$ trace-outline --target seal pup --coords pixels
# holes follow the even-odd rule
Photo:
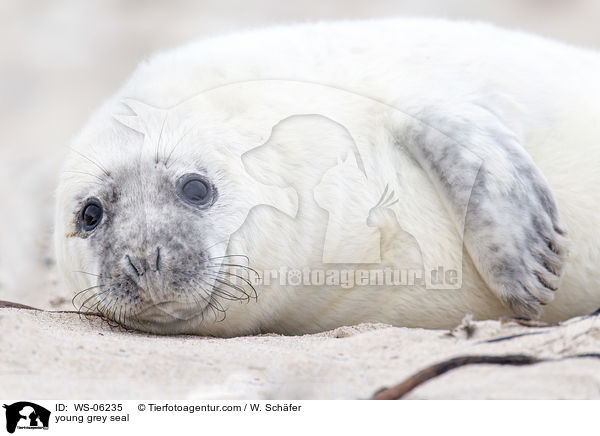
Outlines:
[[[79,308],[97,311],[127,327],[160,334],[192,334],[228,336],[269,332],[304,334],[362,322],[381,322],[401,326],[436,328],[455,326],[466,313],[483,320],[513,314],[553,321],[588,313],[600,306],[600,237],[594,228],[600,219],[599,132],[600,54],[484,24],[422,19],[307,24],[270,28],[195,42],[144,61],[124,86],[95,113],[74,142],[57,189],[56,243],[59,265]],[[354,166],[360,177],[326,177],[341,164]],[[399,233],[412,247],[388,239]],[[363,223],[353,235],[344,224]]]

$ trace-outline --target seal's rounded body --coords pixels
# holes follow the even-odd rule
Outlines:
[[[162,334],[187,333],[226,336],[272,331],[298,335],[366,321],[430,328],[453,326],[469,313],[480,319],[516,314],[554,321],[592,312],[600,306],[600,237],[594,227],[600,220],[600,82],[600,54],[532,36],[479,24],[400,18],[396,20],[286,26],[200,41],[154,57],[142,64],[120,91],[94,115],[75,142],[58,189],[56,240],[60,267],[83,307],[98,311],[127,326]]]

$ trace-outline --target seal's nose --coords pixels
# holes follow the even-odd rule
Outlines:
[[[153,254],[149,256],[134,256],[127,254],[123,260],[123,272],[136,283],[149,271],[156,272],[160,271],[161,258],[160,253],[160,248],[157,248]]]

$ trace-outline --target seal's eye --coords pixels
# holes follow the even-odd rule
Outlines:
[[[184,184],[182,188],[182,192],[188,201],[195,203],[203,203],[208,196],[209,191],[209,187],[203,181],[199,180],[190,180]]]
[[[194,206],[204,206],[212,204],[214,201],[214,192],[212,185],[202,176],[194,174],[188,174],[181,178],[178,183],[178,195],[186,202]]]
[[[95,199],[89,199],[86,203],[81,212],[80,220],[82,229],[87,232],[94,230],[98,226],[102,219],[103,214],[103,210],[101,205],[99,201]]]

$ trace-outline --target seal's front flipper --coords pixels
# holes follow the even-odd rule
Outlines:
[[[464,244],[480,274],[492,291],[519,316],[538,317],[543,306],[552,300],[558,287],[568,251],[566,229],[561,222],[555,201],[547,181],[511,131],[499,118],[485,108],[475,105],[456,111],[422,113],[407,132],[402,132],[398,139],[426,171],[456,221],[460,231],[464,228]]]

